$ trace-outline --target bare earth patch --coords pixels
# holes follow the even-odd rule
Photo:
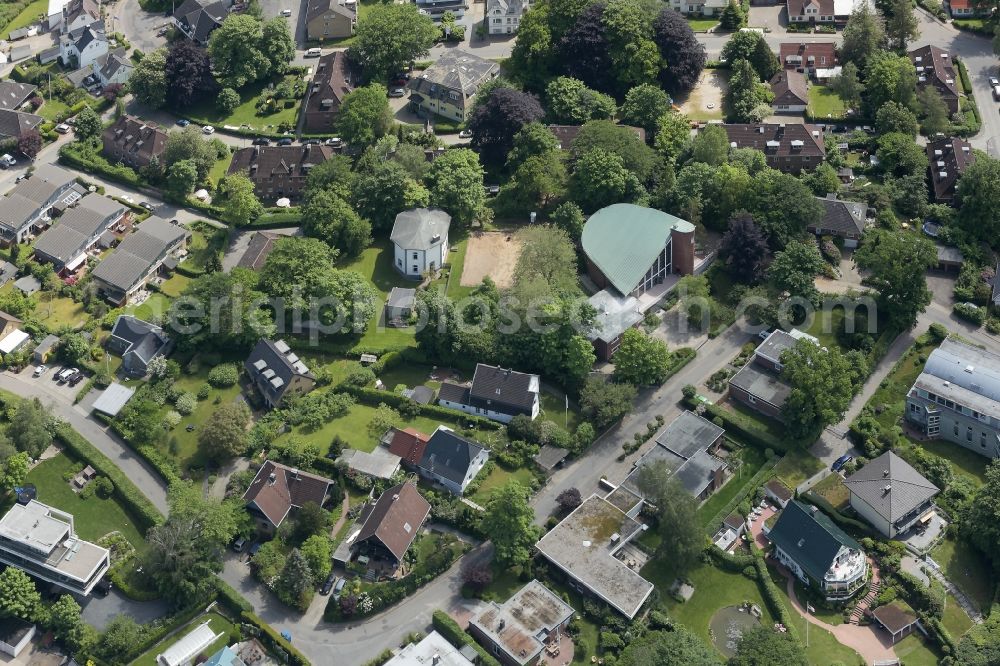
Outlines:
[[[715,120],[722,119],[722,98],[728,87],[728,71],[716,69],[705,69],[701,74],[697,83],[685,99],[678,99],[681,112],[694,120]]]
[[[493,232],[483,232],[472,235],[468,242],[465,261],[460,281],[460,286],[474,286],[480,284],[485,276],[490,276],[499,289],[509,287],[512,283],[514,271],[521,249],[521,243],[513,233]]]

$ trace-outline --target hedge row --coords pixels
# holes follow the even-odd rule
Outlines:
[[[743,573],[746,568],[755,566],[755,559],[753,555],[741,553],[737,554],[724,551],[713,545],[711,545],[705,550],[720,568],[736,573]]]
[[[204,612],[207,606],[211,603],[211,599],[199,601],[169,617],[161,624],[145,634],[142,640],[133,647],[127,654],[118,656],[114,663],[126,664],[130,663],[139,656],[154,646],[170,633],[181,628]]]
[[[141,183],[139,176],[130,168],[111,164],[105,159],[95,153],[91,154],[87,153],[87,148],[81,148],[79,144],[72,142],[61,147],[59,151],[59,162],[67,166],[89,173],[105,177],[111,180],[135,187],[139,187]]]
[[[982,20],[976,19],[959,19],[953,21],[952,25],[958,29],[989,37],[993,36],[993,29],[991,25]]]
[[[687,347],[683,347],[675,350],[672,358],[673,364],[668,371],[664,383],[676,374],[688,364],[696,357],[697,353],[695,349]]]
[[[141,533],[163,521],[163,515],[121,470],[118,466],[97,449],[67,424],[60,424],[54,434],[74,456],[94,468],[98,473],[107,477],[113,482],[115,489],[115,496],[133,516]]]
[[[479,656],[479,665],[484,666],[500,666],[500,662],[487,651],[457,624],[448,614],[441,610],[435,610],[432,615],[432,625],[434,629],[454,646],[459,649],[465,646],[471,646]]]
[[[860,532],[866,536],[877,536],[870,526],[860,521],[845,516],[835,508],[824,498],[811,490],[807,490],[801,497],[801,499],[820,508],[836,523],[842,527],[849,528]]]
[[[966,66],[963,61],[956,57],[953,57],[953,60],[957,66],[962,87],[965,94],[969,95],[973,94],[973,90]]]
[[[746,484],[741,491],[734,496],[713,518],[708,524],[707,532],[710,536],[714,534],[725,517],[732,513],[736,508],[748,495],[759,487],[772,476],[774,468],[780,458],[775,457],[767,461],[761,468]]]
[[[218,595],[217,600],[234,614],[240,614],[244,612],[253,612],[253,605],[243,597],[233,588],[220,577],[216,577],[216,587]]]
[[[762,449],[768,448],[785,453],[799,448],[796,444],[787,442],[771,434],[740,414],[721,408],[717,405],[704,403],[694,398],[685,398],[684,403],[693,411],[703,404],[710,420],[720,418],[723,423],[723,427],[745,442]]]
[[[270,648],[276,652],[281,651],[288,655],[287,659],[283,661],[291,666],[310,666],[309,660],[270,626],[259,617],[250,611],[243,611],[240,618],[245,622],[255,626],[262,632],[262,636],[266,637],[265,646]]]
[[[182,479],[180,469],[175,461],[166,457],[154,445],[137,445],[132,442],[130,434],[123,431],[120,425],[116,420],[101,414],[96,414],[97,418],[109,424],[114,432],[120,436],[128,445],[130,449],[136,453],[156,471],[164,480],[168,486]]]
[[[302,219],[301,213],[296,209],[288,209],[272,212],[265,211],[262,215],[255,220],[245,225],[241,225],[241,228],[260,229],[273,229],[301,225]]]
[[[922,618],[922,623],[927,630],[935,637],[941,647],[943,652],[947,655],[954,655],[957,649],[957,643],[943,624],[942,619],[930,616]]]
[[[773,616],[786,627],[787,632],[797,640],[799,640],[793,617],[786,606],[776,585],[770,577],[762,552],[754,557],[754,565],[757,570],[757,576],[765,603],[767,604]]]
[[[477,428],[492,430],[499,430],[504,427],[502,423],[439,406],[433,405],[420,405],[420,413],[424,416],[452,421],[460,421]],[[359,387],[346,384],[342,384],[337,387],[339,391],[347,393],[355,397],[360,403],[376,406],[381,403],[385,403],[391,407],[398,408],[410,399],[390,391],[381,391],[376,389]]]

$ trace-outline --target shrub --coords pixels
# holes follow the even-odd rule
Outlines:
[[[986,319],[987,315],[987,311],[985,307],[976,305],[969,303],[956,303],[953,308],[956,315],[978,325],[982,325]]]
[[[213,387],[220,388],[231,387],[237,383],[239,376],[239,371],[237,366],[232,363],[218,365],[211,369],[208,375],[208,381]]]
[[[93,485],[99,497],[106,499],[110,498],[114,494],[115,487],[112,481],[107,476],[99,476],[94,480]]]
[[[435,610],[432,615],[432,625],[434,629],[454,646],[458,648],[470,646],[479,654],[479,663],[483,666],[500,666],[500,662],[475,641],[445,612],[440,610]]]
[[[205,383],[200,386],[198,391],[196,395],[198,400],[204,400],[208,398],[211,389],[211,385],[209,383]]]
[[[192,413],[197,404],[197,399],[195,395],[189,392],[185,392],[178,396],[175,402],[176,411],[182,415],[188,415]]]

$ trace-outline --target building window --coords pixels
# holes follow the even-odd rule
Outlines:
[[[412,268],[412,273],[416,274],[419,273],[419,268],[417,265],[413,265]]]
[[[973,430],[971,426],[970,425],[967,429],[967,441],[971,442],[972,440],[972,430]]]
[[[956,438],[959,434],[958,429],[958,425],[954,423],[953,428],[953,434]]]
[[[416,252],[411,253],[413,254],[412,258],[415,260],[418,259],[418,253]]]
[[[752,403],[756,403],[756,399],[755,396],[748,394],[747,397],[749,402]]]

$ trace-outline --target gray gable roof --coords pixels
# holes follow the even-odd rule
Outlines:
[[[180,242],[187,234],[185,229],[156,217],[150,217],[138,226],[135,232],[126,237],[115,251],[93,270],[93,275],[106,283],[124,290],[128,290],[149,271],[153,264],[161,258],[173,244]]]
[[[854,474],[845,479],[844,484],[852,493],[874,509],[881,516],[892,524],[923,505],[940,490],[918,472],[911,465],[891,451],[889,451],[868,463]]]
[[[469,404],[507,414],[530,414],[540,389],[539,376],[482,364],[477,364],[469,394]]]
[[[35,85],[28,84],[11,81],[0,81],[0,109],[11,110],[18,109],[28,99],[33,95],[37,88]]]
[[[861,545],[838,527],[821,511],[792,499],[781,513],[777,521],[768,536],[773,543],[794,559],[807,575],[814,580],[822,581],[842,546],[854,550],[861,551]]]
[[[40,205],[36,202],[21,195],[16,191],[7,196],[0,198],[0,226],[16,232],[35,219],[39,213]]]
[[[43,206],[51,205],[58,196],[68,190],[76,180],[76,176],[72,173],[61,168],[48,164],[38,164],[30,177],[17,185],[13,192]]]
[[[24,133],[37,127],[43,121],[42,117],[34,114],[15,111],[4,109],[0,109],[0,137],[11,138],[18,138]]]
[[[459,108],[467,108],[470,100],[484,83],[499,74],[499,66],[495,63],[460,49],[452,49],[447,51],[430,67],[419,76],[414,76],[407,85],[418,99],[425,97],[445,99]],[[448,92],[456,92],[458,99],[450,99]]]
[[[243,364],[248,374],[262,391],[266,391],[272,403],[277,404],[288,387],[292,378],[297,375],[314,378],[308,368],[282,339],[275,342],[261,338]]]
[[[458,435],[451,430],[439,427],[431,436],[425,447],[423,456],[417,466],[459,484],[463,482],[471,465],[476,458],[484,449],[481,445]]]
[[[836,195],[832,194],[824,198],[818,198],[824,207],[824,213],[821,221],[809,228],[822,228],[823,230],[847,236],[859,236],[864,232],[868,205],[860,202],[837,200]]]
[[[135,354],[144,366],[168,344],[169,338],[161,327],[129,315],[121,315],[116,320],[111,333],[110,345],[123,356],[130,354]]]
[[[428,250],[447,236],[451,219],[450,215],[439,209],[416,208],[399,213],[396,217],[390,236],[390,240],[404,250]]]
[[[657,443],[678,455],[689,459],[698,452],[706,449],[722,436],[726,430],[692,412],[685,410],[676,418],[667,427],[656,439]]]

